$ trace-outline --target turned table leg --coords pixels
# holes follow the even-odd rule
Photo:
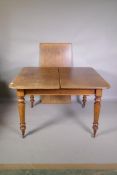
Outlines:
[[[82,106],[84,108],[86,104],[87,100],[87,96],[85,95],[83,95]]]
[[[97,96],[96,94],[95,98],[94,107],[94,119],[93,126],[93,130],[94,138],[96,135],[96,133],[98,129],[98,124],[100,111],[101,101],[101,96]]]
[[[25,119],[25,103],[24,94],[23,96],[21,92],[21,95],[18,95],[18,106],[20,121],[20,128],[22,135],[23,139],[24,137],[26,128]],[[20,93],[19,92],[19,94],[20,94]]]
[[[34,104],[34,95],[31,95],[30,98],[31,108],[33,108]]]

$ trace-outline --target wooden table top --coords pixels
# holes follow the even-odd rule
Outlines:
[[[33,67],[26,67],[24,68],[23,68],[18,76],[10,83],[9,87],[15,89],[61,89],[100,89],[109,88],[110,86],[93,68],[87,67],[69,67],[55,68]]]
[[[49,68],[33,67],[26,67],[24,68],[23,68],[18,76],[10,83],[9,87],[15,89],[59,89],[60,85],[59,87],[59,79],[58,68]]]
[[[89,67],[75,67],[71,68],[67,67],[69,68],[65,67],[67,68],[59,68],[60,75],[61,79],[60,80],[61,88],[68,89],[103,89],[108,88],[110,87],[109,83],[106,82],[93,68]]]

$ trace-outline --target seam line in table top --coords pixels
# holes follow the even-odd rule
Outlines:
[[[60,71],[58,67],[58,71],[59,81],[59,89],[61,89],[61,84]]]

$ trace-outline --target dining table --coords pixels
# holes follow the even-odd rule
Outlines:
[[[9,87],[16,90],[17,99],[18,103],[18,109],[19,113],[20,125],[21,134],[24,139],[25,135],[26,126],[25,117],[25,96],[30,95],[28,96],[32,96],[32,101],[34,101],[34,97],[37,96],[43,96],[47,95],[51,96],[55,95],[60,96],[66,95],[75,96],[79,96],[83,95],[88,96],[93,95],[94,97],[94,113],[92,131],[94,137],[95,137],[98,129],[99,117],[100,114],[101,100],[103,90],[106,89],[110,88],[110,87],[109,83],[102,78],[102,77],[94,68],[90,67],[23,67],[20,72],[9,85]]]

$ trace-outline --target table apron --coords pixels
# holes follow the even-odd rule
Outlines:
[[[96,93],[96,89],[25,89],[24,92],[25,95],[32,95],[30,94],[37,95],[89,95],[94,94]]]

